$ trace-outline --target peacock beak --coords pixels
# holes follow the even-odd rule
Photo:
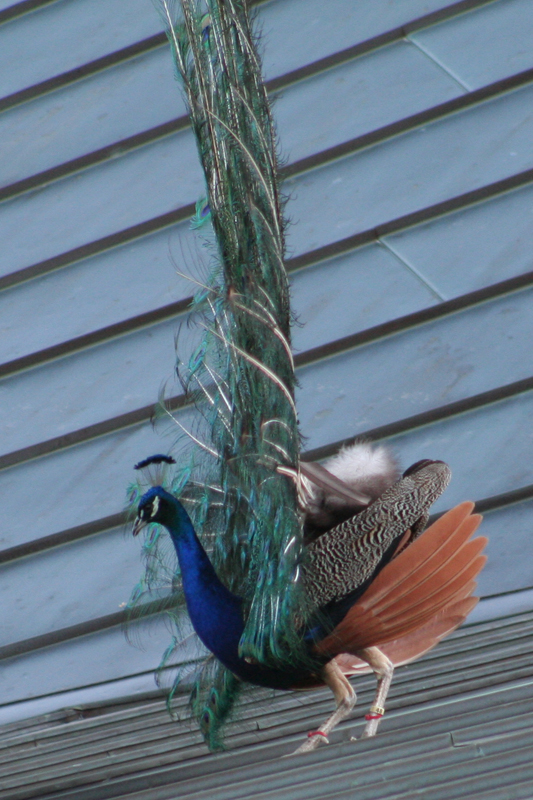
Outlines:
[[[133,536],[137,536],[142,529],[148,524],[147,521],[143,520],[141,517],[137,516],[132,530]]]

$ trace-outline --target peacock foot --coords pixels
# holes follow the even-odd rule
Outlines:
[[[321,731],[312,731],[308,734],[308,738],[290,755],[294,755],[302,753],[310,752],[318,748],[322,744],[329,744],[329,741],[326,735]]]

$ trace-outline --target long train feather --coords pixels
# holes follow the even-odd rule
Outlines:
[[[243,657],[281,666],[304,654],[304,644],[292,621],[306,613],[301,583],[295,580],[302,551],[302,535],[295,483],[283,474],[283,467],[299,470],[300,441],[294,399],[295,377],[291,350],[289,290],[285,267],[285,223],[279,186],[275,131],[245,0],[156,0],[167,30],[176,69],[185,96],[205,178],[206,198],[198,202],[193,227],[210,223],[215,236],[216,251],[211,278],[200,281],[194,309],[203,332],[201,343],[186,364],[179,363],[179,377],[186,392],[195,400],[201,417],[193,431],[162,403],[163,415],[176,422],[176,429],[186,430],[193,441],[188,458],[181,457],[168,486],[184,502],[223,582],[244,600],[246,627],[239,646]],[[230,712],[236,685],[216,662],[204,672],[195,689],[193,707],[211,747],[220,745],[220,726]],[[144,544],[149,566],[138,596],[157,581],[158,569],[168,582],[169,568],[158,539]],[[172,578],[179,606],[179,577]],[[210,501],[214,490],[218,493],[216,505]]]

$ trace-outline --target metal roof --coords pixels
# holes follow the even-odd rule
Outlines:
[[[417,663],[397,670],[386,717],[377,739],[350,741],[362,731],[362,717],[373,696],[373,679],[369,677],[357,681],[358,699],[354,719],[344,722],[331,734],[329,746],[294,759],[288,758],[308,729],[329,712],[333,702],[329,690],[271,695],[257,690],[249,693],[227,735],[227,752],[207,756],[199,732],[187,722],[171,722],[162,701],[153,697],[127,698],[113,704],[72,707],[4,727],[0,741],[0,779],[5,800],[27,800],[32,797],[90,800],[141,797],[145,800],[180,798],[235,800],[240,797],[275,798],[412,798],[420,795],[445,800],[465,797],[504,800],[532,797],[533,783],[531,748],[533,741],[533,687],[532,644],[533,617],[532,613],[462,629]]]
[[[482,600],[470,619],[479,622],[533,609],[533,561],[528,554],[533,515],[532,433],[533,373],[530,360],[533,229],[533,6],[529,0],[274,0],[254,3],[263,38],[265,73],[279,128],[290,219],[288,263],[295,311],[304,326],[294,328],[301,422],[310,457],[322,458],[356,434],[389,441],[405,465],[427,456],[449,461],[455,478],[435,511],[471,497],[485,513],[489,562],[479,581]],[[169,638],[163,619],[155,621],[144,650],[131,647],[122,635],[123,605],[141,570],[136,547],[124,533],[123,502],[133,463],[162,446],[149,421],[162,382],[173,375],[175,329],[185,321],[193,285],[181,273],[201,272],[205,256],[188,224],[204,182],[158,17],[148,0],[29,0],[0,2],[0,485],[3,523],[0,527],[0,604],[9,610],[0,631],[0,722],[24,731],[24,718],[89,703],[94,707],[153,690],[152,672]],[[409,674],[449,653],[449,719],[462,702],[460,649],[473,633],[467,628]],[[287,731],[306,728],[298,709],[330,700],[321,694],[277,701],[288,711],[280,742],[257,752],[257,763],[283,750]],[[524,647],[527,624],[486,622],[509,637],[511,649]],[[256,741],[237,754],[210,759],[208,764],[254,764]],[[318,755],[329,778],[346,744]],[[185,424],[193,412],[175,387],[174,405]],[[183,355],[193,346],[195,333],[184,326],[180,341]],[[153,700],[157,724],[170,731],[160,701]],[[386,734],[374,743],[360,743],[366,755],[386,746]],[[142,717],[148,706],[142,699],[127,708]],[[190,781],[203,775],[199,748]]]

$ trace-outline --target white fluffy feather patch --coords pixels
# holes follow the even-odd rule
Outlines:
[[[385,476],[394,482],[399,471],[397,463],[391,452],[383,445],[375,446],[362,442],[355,442],[354,444],[344,446],[337,454],[322,464],[328,471],[344,482],[349,483],[367,478]]]

